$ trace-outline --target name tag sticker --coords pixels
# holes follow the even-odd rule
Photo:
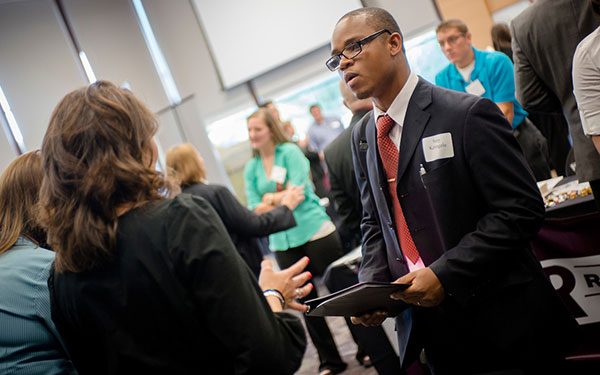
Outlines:
[[[479,96],[483,95],[486,91],[482,84],[481,83],[477,78],[476,80],[472,82],[468,85],[465,88],[466,92],[471,94],[474,95]]]
[[[285,181],[287,171],[286,168],[274,165],[272,168],[270,180],[275,181],[277,183],[283,184]]]
[[[425,160],[427,162],[431,162],[439,159],[450,158],[454,157],[453,143],[451,133],[443,133],[428,137],[422,138],[422,144]]]

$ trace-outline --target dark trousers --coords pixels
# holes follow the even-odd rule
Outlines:
[[[568,137],[569,135],[568,123],[562,114],[530,112],[528,117],[533,123],[543,134],[547,141],[549,154],[553,168],[557,171],[558,175],[567,175],[565,168],[567,156],[571,148]]]
[[[519,126],[514,131],[515,136],[520,145],[526,160],[537,182],[539,181],[551,178],[550,158],[548,152],[547,140],[538,128],[526,117]]]
[[[345,318],[350,331],[354,339],[362,350],[370,357],[374,367],[380,375],[396,375],[400,374],[400,362],[385,332],[381,326],[377,327],[368,327],[352,324],[349,318]],[[344,264],[338,267],[332,268],[325,282],[327,287],[332,293],[343,289],[358,283],[358,275]]]
[[[314,241],[307,242],[303,245],[283,251],[275,251],[274,253],[280,268],[287,268],[293,264],[304,256],[308,256],[310,260],[307,270],[311,272],[314,276],[321,276],[329,264],[343,255],[340,238],[337,231],[325,237]],[[320,370],[330,369],[334,372],[338,372],[346,368],[346,364],[342,360],[337,349],[335,342],[327,324],[323,317],[309,317],[304,314],[304,318],[308,332],[318,353],[320,361]],[[300,301],[310,300],[319,297],[315,287],[311,292]]]

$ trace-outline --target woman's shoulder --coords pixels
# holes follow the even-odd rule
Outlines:
[[[1,271],[5,278],[18,273],[18,278],[21,283],[25,282],[31,285],[39,284],[44,286],[49,275],[50,268],[55,258],[55,252],[38,246],[24,237],[20,237],[16,244],[11,247],[8,251],[0,255],[0,269],[5,269],[7,273]]]
[[[305,159],[306,158],[303,152],[300,148],[300,147],[295,144],[290,142],[286,142],[281,144],[276,147],[278,147],[278,151],[282,156],[287,158],[290,157],[294,160],[296,160],[299,158]]]
[[[214,203],[224,196],[230,195],[231,193],[228,188],[222,185],[216,184],[211,184],[203,183],[201,184],[196,184],[188,187],[182,190],[182,194],[189,194],[201,197],[207,200],[214,205]]]
[[[55,257],[55,253],[53,251],[40,247],[24,236],[20,236],[17,241],[10,249],[0,256],[2,260],[2,263],[9,262],[18,262],[21,267],[28,268],[35,268],[40,269],[45,268],[48,264],[52,263]]]
[[[300,148],[295,144],[291,142],[287,142],[277,145],[277,147],[278,149],[284,152],[302,152]]]
[[[200,212],[207,211],[211,211],[212,207],[208,201],[204,198],[200,196],[190,194],[182,193],[171,199],[168,206],[168,211],[176,214],[179,212],[188,211]]]
[[[147,204],[131,211],[119,218],[119,228],[125,231],[139,230],[140,227],[149,228],[157,228],[162,227],[165,223],[169,226],[175,223],[180,223],[182,219],[189,217],[190,213],[196,216],[205,216],[210,214],[213,210],[210,204],[203,198],[199,196],[186,193],[181,193],[173,198],[165,199]]]

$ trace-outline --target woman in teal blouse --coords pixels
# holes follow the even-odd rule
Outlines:
[[[55,253],[39,246],[46,243],[46,233],[35,221],[34,207],[38,200],[38,195],[42,177],[41,160],[38,150],[20,156],[10,164],[0,178],[0,374],[31,375],[77,374],[64,349],[59,335],[51,318],[49,292],[47,282]]]
[[[269,235],[269,247],[274,253],[281,269],[285,268],[307,255],[311,261],[307,269],[314,275],[320,276],[330,263],[343,255],[340,239],[335,227],[313,190],[309,174],[309,162],[299,148],[286,138],[278,121],[271,115],[267,109],[261,108],[250,116],[247,121],[250,142],[255,156],[246,164],[244,172],[246,194],[250,208],[258,213],[267,212],[280,204],[282,197],[291,190],[304,189],[305,200],[294,209],[293,213],[297,226],[290,229]],[[320,368],[321,374],[335,374],[344,370],[347,366],[341,359],[327,324],[323,318],[305,317],[308,331],[317,350],[321,361]],[[306,296],[298,295],[300,300],[306,300],[318,297],[315,288]]]

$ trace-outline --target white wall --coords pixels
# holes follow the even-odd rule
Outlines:
[[[152,111],[156,112],[168,106],[169,102],[161,83],[139,25],[135,11],[131,2],[122,0],[63,0],[63,6],[81,47],[86,54],[95,73],[97,79],[107,79],[120,86],[123,82],[128,82],[134,94],[148,106]]]
[[[0,4],[0,83],[21,129],[27,151],[39,148],[52,111],[60,99],[68,92],[86,83],[78,64],[76,56],[67,37],[51,0],[27,0]]]
[[[0,81],[22,129],[28,149],[39,147],[52,109],[64,94],[86,83],[74,49],[51,0],[0,1]],[[242,85],[226,91],[222,89],[191,0],[142,0],[150,23],[172,73],[181,98],[193,95],[193,99],[186,102],[176,110],[184,132],[179,132],[171,112],[159,116],[162,127],[158,135],[164,151],[179,141],[187,140],[201,150],[206,160],[209,177],[212,181],[228,184],[228,180],[218,157],[206,134],[205,125],[217,119],[255,105],[247,86]],[[64,9],[81,47],[86,53],[98,79],[109,79],[118,84],[128,81],[133,92],[155,112],[169,106],[168,100],[139,27],[133,6],[129,0],[63,0]],[[290,63],[262,75],[252,81],[259,98],[270,99],[329,73],[323,63],[330,56],[329,47],[325,46]],[[427,25],[438,23],[432,1],[384,0],[363,0],[364,4],[386,8],[397,18],[406,36]],[[253,56],[240,56],[240,64]],[[241,34],[238,43],[246,42]],[[273,15],[285,18],[292,15]],[[0,166],[4,156],[0,152]]]
[[[0,125],[4,131],[0,131],[0,172],[4,170],[10,163],[14,158],[16,154],[16,150],[13,148],[13,144],[9,140],[10,135],[8,133],[8,125],[5,121],[4,117],[0,113]]]
[[[428,27],[435,27],[440,21],[435,8],[433,1],[397,0],[363,0],[363,4],[367,7],[379,7],[387,10],[395,19],[399,25],[405,37],[419,32]]]

